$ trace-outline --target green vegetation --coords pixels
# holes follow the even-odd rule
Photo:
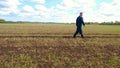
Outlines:
[[[120,21],[117,21],[113,22],[105,22],[99,24],[101,25],[120,25]]]
[[[5,22],[5,20],[4,19],[0,19],[0,23]]]
[[[0,23],[7,24],[36,24],[34,23],[43,24],[59,24],[56,22],[36,22],[24,21],[7,21],[3,19],[0,19]],[[96,25],[94,24],[105,25],[120,25],[120,21],[114,21],[116,22],[110,21],[112,22],[84,22],[88,25],[92,25],[90,24],[94,25],[92,24]],[[71,22],[71,24],[75,24],[75,22]],[[61,24],[65,24],[63,23],[58,23]],[[67,22],[67,24],[68,24],[68,23]]]
[[[72,36],[75,30],[76,29],[75,24],[0,24],[0,67],[3,68],[120,68],[120,43],[119,45],[120,39],[120,26],[118,25],[87,25],[84,27],[83,28],[85,36],[85,38],[83,39],[78,36],[77,38],[72,38]]]

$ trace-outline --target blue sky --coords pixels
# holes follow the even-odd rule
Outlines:
[[[84,14],[83,16],[85,21],[88,22],[96,22],[113,21],[120,21],[120,7],[119,9],[120,4],[119,0],[0,0],[0,19],[4,19],[8,21],[29,21],[46,22],[62,22],[68,23],[75,22],[76,18],[79,14],[79,12],[83,12]]]

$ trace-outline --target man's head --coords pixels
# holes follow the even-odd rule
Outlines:
[[[80,16],[84,15],[82,14],[84,13],[80,12]]]

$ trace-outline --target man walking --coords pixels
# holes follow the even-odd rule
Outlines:
[[[76,20],[76,24],[77,28],[75,33],[74,34],[73,38],[75,38],[78,33],[80,33],[82,38],[84,38],[82,30],[82,25],[86,26],[85,25],[85,24],[83,20],[83,16],[82,18],[83,14],[81,11],[80,14],[77,18]]]

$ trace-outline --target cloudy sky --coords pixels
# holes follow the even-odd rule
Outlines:
[[[0,19],[4,19],[10,21],[30,21],[47,22],[75,22],[76,18],[79,14],[79,12],[83,12],[84,14],[84,20],[87,22],[96,22],[113,21],[120,21],[120,0],[0,0]]]

